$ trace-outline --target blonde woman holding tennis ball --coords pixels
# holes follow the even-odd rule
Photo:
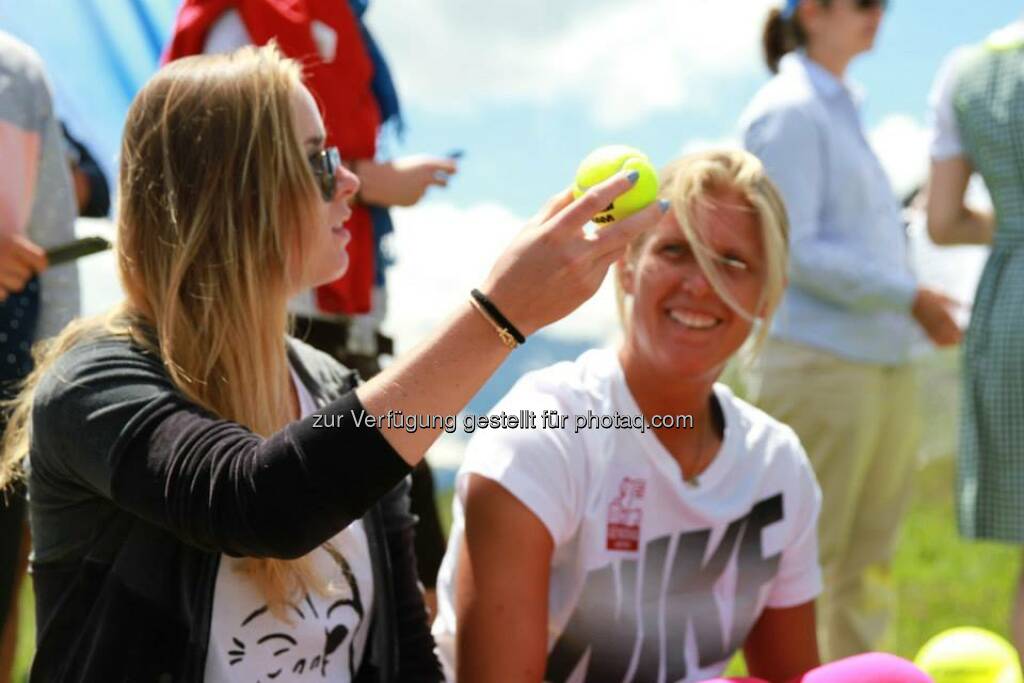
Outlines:
[[[364,384],[327,355],[287,336],[287,302],[295,293],[337,278],[348,269],[346,221],[360,181],[342,165],[337,148],[325,146],[325,127],[313,95],[302,82],[302,66],[270,46],[175,61],[158,72],[137,95],[128,113],[121,156],[117,257],[126,299],[107,315],[72,322],[41,354],[12,414],[0,457],[0,489],[26,475],[33,534],[33,574],[38,631],[32,681],[300,681],[435,683],[440,677],[418,584],[405,478],[441,432],[440,424],[408,432],[401,424],[365,420],[362,416],[456,414],[524,337],[563,317],[591,296],[633,238],[663,214],[653,206],[587,240],[581,230],[588,220],[636,180],[620,173],[573,202],[567,189],[554,196],[505,250],[484,281],[420,345]]]

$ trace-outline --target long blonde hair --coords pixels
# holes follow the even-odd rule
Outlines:
[[[301,229],[311,221],[316,204],[322,200],[294,129],[291,98],[302,82],[300,67],[273,47],[244,48],[230,55],[191,57],[166,65],[142,88],[128,111],[121,152],[117,216],[117,269],[127,299],[107,316],[73,322],[60,335],[35,350],[37,364],[16,401],[0,458],[0,487],[16,478],[29,447],[31,407],[36,384],[58,356],[85,339],[106,335],[124,335],[160,357],[173,384],[191,401],[264,437],[275,433],[292,419],[290,378],[286,350],[288,288],[302,261]],[[295,590],[303,586],[322,591],[306,562],[251,558],[246,567],[278,614]]]
[[[758,349],[765,341],[771,316],[781,299],[786,285],[788,262],[788,238],[789,224],[784,202],[778,190],[768,177],[763,165],[754,155],[739,149],[725,149],[694,153],[672,161],[661,171],[659,196],[668,200],[682,232],[691,245],[698,264],[716,293],[736,312],[749,320],[758,319],[758,329],[753,348]],[[699,205],[710,203],[710,194],[731,189],[741,194],[757,217],[763,239],[766,277],[757,309],[762,314],[744,310],[730,293],[713,262],[713,252],[693,226],[694,209]],[[629,311],[627,296],[617,277],[616,292],[619,315],[623,325],[628,325]],[[629,247],[625,258],[627,263],[635,263],[644,244],[650,236],[649,232],[637,237]]]

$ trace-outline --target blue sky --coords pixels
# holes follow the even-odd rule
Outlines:
[[[492,200],[522,216],[569,179],[578,160],[599,143],[624,142],[642,148],[660,165],[694,141],[722,141],[733,135],[738,114],[767,76],[758,53],[758,40],[763,18],[775,0],[459,0],[371,0],[368,18],[396,73],[409,127],[404,142],[387,147],[394,153],[444,153],[454,148],[465,149],[464,172],[448,191],[431,198],[465,207]],[[141,82],[154,65],[137,18],[144,13],[152,17],[154,32],[167,31],[178,0],[0,0],[0,25],[36,46],[53,69],[58,105],[82,135],[95,141],[104,162],[113,168],[122,114],[132,93],[128,84]],[[869,129],[881,126],[888,116],[901,115],[923,126],[927,92],[937,66],[954,46],[974,41],[1024,13],[1024,3],[1012,0],[893,0],[875,51],[856,61],[851,74],[868,92],[864,115]],[[105,54],[118,60],[118,69],[95,73]]]
[[[423,3],[423,11],[449,20],[466,34],[438,31],[432,34],[451,43],[432,46],[430,32],[414,36],[404,22],[413,18],[409,3],[387,3],[377,0],[368,15],[391,59],[405,97],[408,134],[400,150],[439,153],[455,147],[466,149],[464,173],[442,197],[459,206],[470,206],[481,201],[495,201],[523,215],[570,178],[577,161],[596,145],[620,141],[643,148],[658,165],[673,157],[691,140],[723,140],[735,134],[735,122],[747,101],[768,76],[757,53],[756,39],[768,3],[755,0],[632,0],[627,2],[564,2],[580,12],[565,11],[556,16],[537,2],[501,3],[509,9],[480,9],[468,18],[461,17],[470,3],[452,0]],[[864,113],[868,129],[879,127],[888,115],[902,114],[924,125],[927,94],[935,71],[945,55],[957,45],[982,39],[988,32],[1024,14],[1024,5],[1008,0],[893,0],[874,52],[857,59],[850,73],[867,91]],[[673,77],[696,81],[695,91],[670,108],[641,107],[638,119],[617,126],[596,122],[591,101],[573,90],[544,92],[560,79],[513,75],[506,91],[495,85],[478,94],[481,77],[474,72],[471,52],[451,45],[479,30],[482,25],[539,9],[530,21],[514,22],[503,37],[491,28],[482,32],[498,42],[480,46],[479,62],[501,67],[508,61],[488,53],[529,45],[528,35],[542,36],[537,50],[549,50],[561,40],[568,46],[587,45],[572,33],[606,8],[619,9],[604,26],[605,47],[598,48],[629,67],[647,89],[671,89]],[[704,62],[683,51],[652,49],[648,52],[678,57],[676,68],[648,68],[642,56],[634,61],[629,45],[683,42],[689,32],[672,27],[683,23],[698,27],[733,47],[733,55],[722,61],[717,53]],[[604,99],[617,100],[617,92],[602,82],[602,64],[595,63],[582,74]],[[647,14],[646,23],[629,27],[627,36],[617,36],[617,21],[630,15]],[[421,91],[462,92],[459,105],[446,106]],[[496,68],[488,77],[500,84],[504,74]]]
[[[490,4],[458,0],[406,3],[376,1],[367,18],[389,56],[404,98],[408,131],[403,146],[391,145],[391,151],[441,153],[454,147],[466,150],[460,174],[446,191],[434,191],[418,209],[396,212],[395,250],[400,258],[392,276],[390,327],[403,347],[419,338],[482,277],[499,248],[545,198],[569,182],[580,158],[597,145],[622,142],[642,148],[659,165],[691,148],[735,140],[737,120],[746,103],[769,76],[760,57],[759,34],[772,0],[562,0],[556,4],[543,0]],[[924,180],[927,169],[927,98],[937,67],[956,46],[977,41],[1024,13],[1024,6],[1004,0],[893,0],[874,51],[856,60],[850,75],[867,93],[864,114],[869,135],[900,192]],[[561,342],[610,341],[617,332],[610,282],[578,314],[546,331]],[[947,266],[965,253],[919,248],[939,280],[958,270]]]

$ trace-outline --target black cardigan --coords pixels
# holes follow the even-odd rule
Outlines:
[[[124,338],[107,337],[82,343],[63,355],[39,383],[34,404],[28,480],[34,551],[32,568],[37,604],[37,646],[31,681],[202,681],[207,649],[214,588],[220,555],[295,558],[310,552],[353,521],[363,518],[369,542],[375,586],[371,639],[356,682],[441,681],[418,585],[412,539],[415,519],[408,511],[408,467],[377,430],[354,424],[351,412],[363,409],[354,392],[356,378],[329,357],[295,340],[289,340],[289,358],[323,413],[335,415],[333,428],[315,428],[319,418],[311,415],[264,440],[235,423],[216,418],[187,400],[170,382],[160,361]]]

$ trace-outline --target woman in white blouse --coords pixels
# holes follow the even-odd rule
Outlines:
[[[857,56],[871,50],[883,17],[885,0],[790,0],[767,21],[764,44],[766,60],[776,75],[755,95],[743,117],[743,145],[761,159],[784,197],[791,221],[789,283],[763,352],[752,369],[749,384],[755,404],[794,428],[806,448],[824,495],[818,535],[826,587],[819,602],[819,641],[826,659],[872,650],[879,645],[890,619],[894,597],[889,568],[909,495],[920,431],[917,380],[909,356],[922,331],[937,345],[955,344],[960,338],[949,297],[919,284],[910,269],[901,210],[885,172],[867,140],[860,117],[858,92],[846,79],[847,68]]]

